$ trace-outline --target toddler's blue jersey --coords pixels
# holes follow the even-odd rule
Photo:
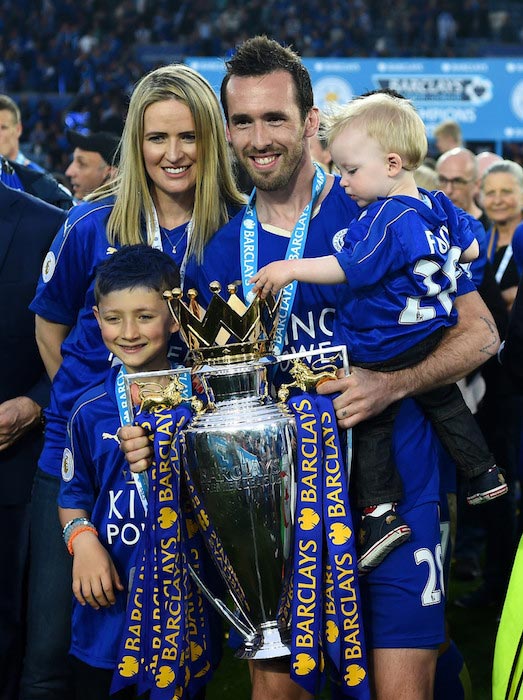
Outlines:
[[[118,368],[111,368],[104,384],[91,389],[83,395],[73,408],[69,422],[63,464],[59,505],[64,508],[86,509],[98,531],[100,541],[109,552],[124,586],[124,591],[116,591],[116,605],[96,610],[87,605],[82,607],[74,598],[72,621],[72,636],[71,653],[90,665],[103,668],[114,668],[117,662],[117,654],[125,619],[129,574],[134,564],[138,541],[144,528],[145,513],[124,455],[120,450],[116,435],[120,422],[115,393],[115,381]]]
[[[59,475],[65,440],[67,420],[73,405],[84,392],[102,381],[111,365],[112,358],[102,341],[100,331],[92,309],[95,303],[94,284],[97,266],[119,247],[110,245],[106,235],[106,226],[113,204],[113,198],[108,198],[95,202],[81,204],[71,210],[65,223],[57,235],[45,260],[35,296],[30,308],[36,314],[47,320],[70,327],[71,331],[61,346],[63,361],[54,379],[49,406],[46,410],[46,429],[44,446],[39,463],[40,468],[55,476]],[[162,244],[165,252],[171,254],[179,265],[185,252],[182,245],[173,255],[170,243],[162,231]]]
[[[394,438],[395,458],[404,479],[405,495],[400,510],[409,508],[415,503],[438,500],[437,458],[431,430],[414,401],[404,401],[395,425]],[[315,285],[298,283],[283,353],[331,346],[333,342],[333,325],[340,285]],[[199,299],[205,307],[211,296],[208,286],[211,281],[219,281],[224,291],[230,283],[241,278],[240,255],[240,229],[243,211],[214,235],[206,247],[202,264],[198,266],[193,259],[188,262],[185,283],[186,289],[193,287],[199,291]],[[333,186],[321,205],[321,209],[311,220],[303,257],[317,257],[340,252],[348,224],[359,210],[344,192],[337,177]],[[281,231],[272,232],[259,225],[259,267],[284,258],[289,239]],[[474,287],[470,284],[464,291],[471,291]],[[238,295],[243,299],[242,289],[238,288]]]
[[[342,251],[336,256],[346,275],[347,283],[340,287],[334,335],[350,347],[350,358],[355,362],[375,362],[390,359],[411,348],[440,328],[455,325],[457,313],[453,305],[457,287],[457,277],[463,273],[458,263],[460,255],[475,240],[470,227],[443,193],[430,194],[422,190],[425,201],[403,195],[379,200],[369,205],[350,223]]]
[[[299,283],[297,287],[293,308],[287,329],[285,352],[298,352],[332,345],[334,315],[336,304],[336,286]],[[212,296],[208,285],[215,280],[221,282],[224,296],[228,284],[241,279],[239,235],[244,209],[213,236],[206,247],[202,266],[198,265],[193,258],[188,261],[185,279],[185,289],[196,288],[199,293],[198,299],[205,307]],[[320,211],[311,220],[303,257],[315,257],[333,254],[340,250],[348,224],[360,209],[344,192],[337,177],[335,184],[322,203]],[[259,225],[258,263],[261,267],[275,260],[284,259],[289,241],[289,235],[279,229],[268,230]],[[238,288],[238,295],[243,299],[242,289]]]

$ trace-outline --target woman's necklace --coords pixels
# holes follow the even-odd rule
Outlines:
[[[169,242],[172,248],[172,252],[174,255],[177,253],[177,249],[180,244],[184,239],[187,233],[188,228],[188,224],[183,227],[182,231],[177,240],[173,241],[168,233],[170,233],[165,227],[160,227],[163,233]]]

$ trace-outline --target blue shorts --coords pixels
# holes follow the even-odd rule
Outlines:
[[[402,515],[413,531],[411,539],[391,552],[375,570],[359,579],[362,597],[367,649],[380,648],[437,648],[445,639],[444,611],[445,601],[440,539],[438,504],[433,501],[411,509]]]

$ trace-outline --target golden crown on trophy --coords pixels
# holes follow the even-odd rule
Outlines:
[[[264,299],[256,296],[248,306],[236,294],[237,288],[241,283],[237,281],[228,285],[229,300],[225,300],[221,295],[221,284],[214,281],[208,286],[213,295],[206,311],[197,301],[198,290],[192,289],[187,291],[188,304],[182,301],[183,291],[179,288],[164,292],[163,296],[166,300],[173,316],[180,326],[180,332],[196,361],[205,361],[210,364],[240,362],[252,360],[267,354],[278,323],[280,301],[271,295]]]

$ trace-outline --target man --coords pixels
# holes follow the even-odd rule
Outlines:
[[[458,123],[452,120],[446,120],[437,125],[434,130],[434,137],[436,141],[436,149],[441,154],[454,148],[463,146],[463,142],[461,129]]]
[[[217,232],[206,247],[202,264],[188,263],[185,288],[197,287],[204,302],[208,299],[208,282],[217,279],[224,285],[241,277],[245,261],[239,245],[246,228],[258,232],[258,267],[285,256],[287,245],[301,235],[298,224],[309,204],[312,211],[303,256],[332,254],[340,243],[348,223],[359,210],[343,191],[337,178],[326,174],[324,187],[320,188],[310,153],[309,139],[318,131],[318,111],[313,105],[311,78],[295,53],[264,37],[256,37],[243,43],[227,65],[227,74],[222,84],[221,97],[227,123],[227,133],[238,160],[255,184],[255,225],[244,219],[248,211],[242,210],[232,221]],[[407,486],[411,498],[415,491],[423,500],[422,512],[429,522],[418,539],[417,526],[414,541],[403,545],[360,584],[366,600],[366,631],[375,695],[380,700],[427,700],[431,699],[438,644],[444,639],[443,598],[440,589],[423,609],[419,609],[428,569],[414,565],[414,548],[423,547],[435,573],[440,528],[437,516],[437,468],[420,480],[422,459],[434,460],[426,434],[412,401],[409,408],[399,419],[403,438],[423,451],[418,472]],[[352,427],[367,417],[381,411],[389,403],[427,387],[457,379],[486,358],[480,347],[489,347],[487,354],[494,352],[499,343],[488,314],[473,292],[460,297],[459,309],[463,317],[458,328],[452,330],[432,358],[416,368],[386,375],[363,371],[330,383],[323,391],[342,393],[334,402],[340,427]],[[328,346],[332,341],[332,318],[335,311],[336,291],[330,286],[297,285],[287,324],[284,351]],[[380,641],[394,608],[409,618],[386,578],[399,575],[395,556],[404,546],[410,554],[409,570],[425,580],[410,598],[409,606],[415,601],[417,649],[397,638],[393,649]],[[299,700],[312,697],[290,679],[288,659],[254,662],[252,670],[253,700]],[[133,428],[123,428],[119,434],[134,471],[148,466],[146,439]],[[452,349],[457,336],[467,344],[466,355]],[[414,424],[422,430],[417,435],[410,430]]]
[[[56,233],[65,219],[65,212],[27,194],[10,188],[0,182],[0,311],[0,456],[0,531],[4,534],[0,540],[0,695],[3,700],[18,699],[18,677],[23,656],[22,639],[23,583],[28,547],[29,504],[34,471],[42,445],[43,428],[41,408],[47,404],[50,385],[38,351],[34,335],[34,315],[27,310],[36,287],[43,259]]]
[[[464,210],[481,223],[486,231],[489,225],[488,219],[482,209],[477,205],[476,200],[479,190],[477,158],[469,149],[457,147],[443,153],[439,158],[436,164],[439,186],[456,206]]]
[[[70,130],[66,130],[66,135],[69,142],[74,149],[73,158],[65,173],[71,182],[75,199],[79,202],[101,185],[114,178],[117,172],[115,157],[120,140],[117,135],[107,132],[99,132],[84,134]]]
[[[11,188],[26,192],[46,202],[63,210],[68,211],[71,207],[73,203],[71,192],[61,185],[49,174],[43,171],[38,171],[24,165],[8,160],[0,155],[0,181]]]
[[[19,149],[19,141],[23,130],[20,110],[17,105],[11,98],[4,94],[0,94],[0,154],[14,162],[40,172],[44,172],[44,169],[35,162],[27,158]]]

